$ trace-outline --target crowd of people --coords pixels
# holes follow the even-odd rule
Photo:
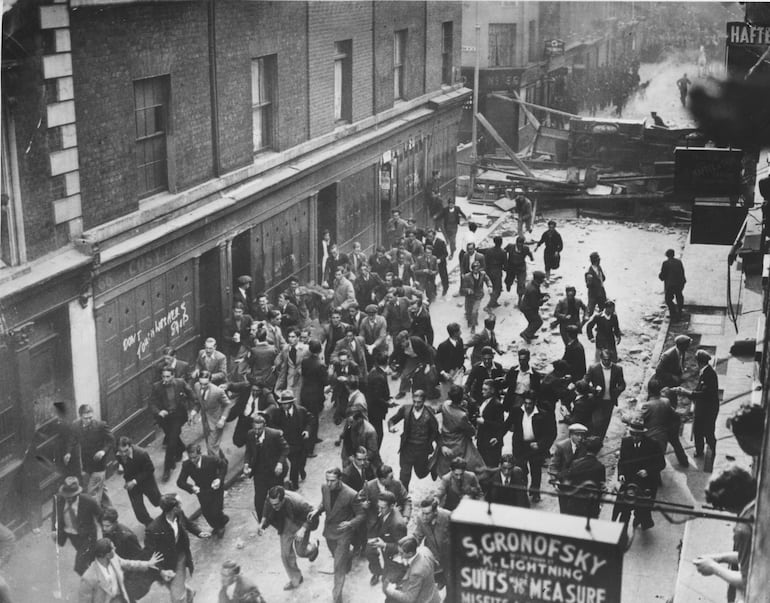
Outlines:
[[[59,546],[69,540],[76,550],[75,571],[82,576],[82,593],[92,593],[107,575],[112,599],[82,596],[81,601],[138,601],[156,580],[167,586],[171,601],[192,601],[193,592],[187,581],[194,568],[188,536],[224,538],[228,522],[223,495],[228,462],[220,444],[226,422],[234,422],[232,444],[244,450],[243,477],[253,480],[254,504],[260,535],[272,525],[280,536],[281,559],[289,579],[284,588],[292,591],[304,582],[296,557],[316,560],[320,540],[312,536],[324,514],[323,536],[334,561],[333,600],[339,603],[354,554],[367,558],[373,586],[381,582],[387,601],[438,601],[449,564],[449,515],[464,496],[526,507],[541,503],[543,469],[558,492],[561,512],[597,518],[606,476],[599,454],[613,413],[626,386],[616,347],[622,336],[614,302],[608,299],[600,254],[593,252],[583,276],[587,303],[569,286],[556,306],[551,326],[560,332],[565,350],[546,375],[532,366],[526,344],[517,348],[518,364],[506,368],[494,359],[503,352],[496,334],[496,309],[505,286],[529,324],[520,335],[527,344],[540,336],[542,307],[565,246],[553,220],[539,238],[532,238],[532,205],[519,187],[509,194],[518,200],[519,234],[509,244],[496,235],[490,247],[475,239],[475,228],[452,200],[434,214],[434,223],[423,228],[394,210],[387,226],[388,242],[367,257],[356,243],[347,255],[324,232],[320,247],[317,285],[291,280],[272,305],[266,293],[251,291],[251,277],[239,276],[221,344],[210,336],[191,363],[178,358],[173,348],[164,349],[148,409],[164,433],[165,452],[161,480],[166,483],[184,457],[175,486],[197,496],[207,530],[186,519],[176,494],[161,494],[150,455],[124,435],[117,440],[86,404],[67,433],[64,461],[71,470],[59,491],[52,525]],[[683,466],[687,461],[678,436],[677,395],[694,399],[696,456],[715,449],[714,428],[718,406],[716,377],[705,351],[698,350],[699,380],[693,391],[682,388],[682,372],[689,343],[684,337],[662,357],[641,413],[632,419],[620,447],[618,474],[622,487],[612,517],[648,529],[653,526],[650,510],[669,441]],[[338,427],[339,464],[326,469],[318,503],[298,493],[319,442],[319,418],[326,411]],[[431,317],[432,302],[450,294],[447,263],[459,249],[460,287],[454,295],[463,297],[469,338],[458,320],[447,325],[447,338],[436,344]],[[132,509],[145,528],[144,547],[118,517],[104,486],[106,465],[114,452]],[[259,589],[242,575],[235,561],[223,565],[221,601],[261,601]],[[671,249],[660,271],[673,317],[681,313],[685,270]],[[409,487],[413,476],[435,480],[432,493],[413,504]],[[203,444],[182,442],[182,426],[197,420],[202,424]],[[382,458],[382,440],[400,431],[398,458]],[[596,344],[595,364],[587,363],[581,338],[583,333]],[[533,248],[544,247],[543,270],[530,271]],[[556,443],[558,421],[568,424],[569,438]],[[146,502],[161,510],[156,517],[147,510]],[[504,441],[511,441],[512,453],[503,455]],[[389,380],[400,381],[393,396]]]

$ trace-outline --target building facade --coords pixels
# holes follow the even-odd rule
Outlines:
[[[78,404],[89,403],[117,434],[129,434],[141,442],[155,431],[145,407],[163,346],[173,345],[181,358],[191,359],[205,337],[219,337],[222,321],[229,313],[234,280],[245,273],[253,277],[253,291],[274,295],[293,275],[308,283],[315,278],[319,233],[327,228],[345,252],[357,240],[367,253],[383,239],[386,218],[394,207],[422,221],[427,215],[423,189],[433,170],[439,170],[443,196],[453,192],[456,140],[461,108],[469,93],[460,83],[461,5],[451,2],[379,2],[151,1],[73,0],[49,3],[20,0],[3,15],[3,267],[0,271],[0,357],[9,370],[0,372],[0,492],[7,493],[0,505],[6,522],[30,519],[7,502],[20,493],[43,500],[57,486],[54,468],[38,459],[56,457],[57,438],[52,403],[64,401],[72,419]]]

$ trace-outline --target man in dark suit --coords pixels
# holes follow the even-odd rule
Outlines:
[[[604,464],[596,457],[602,446],[601,440],[595,436],[586,437],[581,446],[584,454],[574,459],[561,476],[562,487],[570,494],[566,497],[566,504],[562,504],[562,496],[560,496],[560,511],[564,513],[594,518],[598,518],[600,510],[600,498],[603,485],[606,480],[606,469]]]
[[[668,249],[665,254],[667,258],[662,264],[659,275],[659,279],[664,282],[664,292],[665,302],[669,309],[670,318],[675,319],[681,316],[683,305],[683,289],[686,283],[685,273],[682,261],[676,258],[674,249]]]
[[[328,382],[328,370],[321,357],[322,345],[317,339],[311,339],[308,344],[308,355],[302,359],[301,366],[302,381],[300,392],[300,404],[306,408],[312,417],[307,442],[306,457],[311,458],[315,457],[315,445],[320,442],[318,435],[319,419],[324,407],[325,397],[324,389]]]
[[[396,497],[387,490],[380,493],[376,500],[377,514],[373,523],[367,527],[367,533],[366,556],[371,574],[370,585],[375,586],[383,575],[387,577],[392,571],[392,559],[398,549],[398,541],[407,534],[407,523],[396,506]],[[380,551],[384,560],[384,567],[380,560]]]
[[[225,351],[228,357],[228,368],[230,373],[228,377],[230,381],[241,381],[246,370],[244,359],[249,347],[249,340],[252,322],[252,317],[245,313],[245,305],[237,300],[233,305],[231,317],[225,319],[223,327],[223,338],[225,342]]]
[[[530,350],[522,348],[517,351],[518,361],[518,366],[510,369],[506,375],[504,384],[507,389],[503,403],[504,409],[508,412],[515,407],[520,407],[523,403],[523,394],[530,391],[535,393],[539,400],[540,386],[543,377],[539,372],[535,371],[530,364]]]
[[[308,515],[308,522],[312,521],[322,513],[326,513],[326,519],[323,533],[328,547],[334,558],[334,582],[332,594],[333,603],[342,603],[343,599],[342,594],[346,575],[350,568],[351,562],[351,541],[357,526],[365,520],[364,511],[355,491],[341,482],[341,470],[335,467],[327,471],[325,475],[325,482],[322,486],[322,500],[315,510]]]
[[[202,455],[200,445],[194,443],[187,446],[188,459],[184,461],[177,481],[177,487],[197,496],[201,506],[202,514],[213,530],[213,534],[220,538],[224,535],[225,527],[230,518],[223,512],[225,481],[228,464],[223,455],[218,456]],[[188,481],[192,479],[192,484]]]
[[[264,383],[250,377],[247,382],[231,383],[227,385],[227,393],[236,399],[230,410],[227,421],[237,420],[232,439],[235,446],[244,447],[248,438],[248,433],[253,427],[253,419],[259,413],[263,413],[277,404],[271,388]]]
[[[307,557],[311,562],[317,558],[318,552],[318,540],[308,548],[309,534],[312,528],[307,518],[313,511],[312,506],[301,496],[295,492],[287,491],[281,486],[274,486],[269,491],[263,512],[263,516],[258,529],[258,535],[263,535],[266,528],[272,524],[280,536],[281,558],[285,570],[290,580],[283,588],[287,590],[293,590],[303,582],[303,576],[297,564],[297,556]]]
[[[189,532],[200,538],[210,538],[210,533],[202,530],[187,518],[181,509],[181,505],[175,494],[165,494],[161,497],[160,506],[162,513],[149,524],[145,531],[145,545],[148,553],[160,553],[164,557],[158,565],[161,579],[169,589],[171,601],[190,601],[194,595],[193,589],[187,585],[188,570],[191,577],[195,568],[190,549]]]
[[[161,497],[154,474],[154,465],[148,453],[143,449],[134,445],[131,439],[126,436],[121,436],[118,442],[118,448],[116,456],[119,466],[119,471],[122,471],[125,482],[125,486],[135,515],[139,522],[146,526],[151,522],[152,518],[146,509],[144,501],[145,496],[155,508],[159,505]]]
[[[410,304],[409,310],[411,318],[411,325],[409,331],[410,335],[419,337],[431,346],[433,345],[434,333],[432,325],[431,317],[427,308],[424,304],[421,295],[417,299]]]
[[[492,283],[492,289],[490,295],[490,299],[486,309],[493,309],[499,307],[498,299],[502,291],[503,281],[503,271],[507,261],[507,254],[502,247],[503,240],[501,236],[493,236],[493,247],[479,250],[484,254],[486,266],[485,271],[489,277]]]
[[[76,476],[68,476],[60,487],[55,498],[55,511],[52,515],[52,526],[53,534],[58,546],[63,546],[68,538],[76,551],[74,570],[78,575],[82,575],[94,559],[94,548],[101,529],[100,522],[102,515],[102,509],[95,499],[84,493]]]
[[[384,295],[384,287],[382,278],[376,273],[372,273],[369,263],[362,263],[360,269],[362,271],[354,283],[355,296],[360,308],[365,308],[372,303],[376,304]]]
[[[372,526],[377,516],[377,508],[375,503],[380,493],[386,490],[394,495],[395,504],[402,516],[408,522],[412,514],[412,502],[408,491],[400,481],[394,477],[393,467],[386,465],[382,465],[376,469],[376,478],[366,482],[359,492],[358,496],[366,513],[366,522],[368,527]]]
[[[285,292],[278,295],[278,305],[277,309],[281,312],[280,328],[284,337],[287,337],[289,329],[294,328],[299,328],[300,324],[300,315],[298,307],[293,303],[289,299]]]
[[[532,280],[527,283],[519,303],[519,307],[527,321],[527,326],[520,334],[523,339],[529,343],[538,336],[538,332],[543,323],[540,313],[540,306],[544,304],[548,298],[548,293],[542,293],[540,288],[545,279],[545,273],[536,269],[532,275]]]
[[[412,536],[406,536],[398,541],[398,550],[403,559],[408,559],[406,572],[399,581],[386,583],[383,589],[387,602],[412,603],[440,603],[441,599],[434,576],[434,559],[423,551],[418,550],[418,541]]]
[[[556,421],[553,412],[545,408],[537,408],[534,393],[530,392],[524,395],[524,402],[522,407],[512,409],[507,420],[509,429],[512,433],[512,449],[516,465],[522,468],[525,474],[531,474],[529,487],[532,502],[538,502],[542,499],[539,493],[542,475],[542,466],[556,436]]]
[[[330,367],[329,374],[329,383],[332,388],[332,393],[331,400],[334,407],[334,420],[337,425],[341,423],[345,416],[348,406],[348,401],[349,391],[347,385],[348,380],[353,377],[358,377],[360,374],[358,365],[351,360],[350,354],[347,349],[343,349],[337,354],[337,358]]]
[[[174,377],[173,369],[165,368],[161,372],[161,381],[154,384],[149,403],[149,408],[164,433],[167,444],[164,461],[163,481],[168,481],[170,473],[181,459],[184,445],[181,439],[181,428],[188,419],[188,414],[194,402],[195,396],[189,385],[184,380]]]
[[[101,521],[103,536],[113,542],[116,555],[123,559],[144,561],[149,560],[150,554],[142,547],[136,534],[123,524],[119,523],[119,514],[113,507],[104,510],[103,516]],[[135,601],[144,597],[149,591],[153,583],[158,577],[157,571],[149,571],[147,572],[127,572],[124,577],[125,587],[131,601]]]
[[[437,238],[435,230],[429,229],[426,233],[425,246],[432,245],[432,255],[436,257],[438,271],[442,286],[442,296],[447,294],[449,282],[447,268],[447,263],[448,253],[447,246],[444,240]]]
[[[574,460],[584,454],[582,444],[588,432],[588,428],[580,423],[573,423],[568,427],[569,437],[556,443],[551,457],[551,461],[548,470],[551,482],[556,484],[558,490],[565,474]],[[560,512],[567,513],[570,499],[569,496],[560,494],[559,499],[559,504]]]
[[[672,403],[676,405],[677,386],[681,385],[685,366],[686,353],[692,341],[691,338],[685,335],[679,335],[674,338],[674,346],[664,351],[661,355],[656,368],[655,376],[662,386],[671,388]]]
[[[592,417],[592,432],[604,441],[612,416],[613,410],[618,404],[618,398],[626,387],[622,368],[612,361],[612,353],[608,350],[600,350],[600,363],[593,365],[585,375],[584,380],[594,389],[596,396],[596,405]]]
[[[635,516],[633,525],[646,530],[654,526],[649,506],[654,502],[660,478],[660,473],[665,467],[665,458],[659,446],[647,436],[647,430],[641,421],[633,421],[628,428],[629,435],[622,438],[618,463],[618,478],[624,488],[633,485],[641,490],[641,504],[632,507],[616,503],[616,508],[613,512],[613,521],[618,514],[621,522],[628,519],[632,510]]]
[[[681,419],[672,404],[669,395],[664,395],[659,380],[654,376],[648,381],[647,388],[648,398],[641,406],[641,418],[648,431],[648,437],[657,443],[665,454],[670,441],[680,465],[684,467],[689,466],[689,461],[679,438],[679,429],[681,425]],[[666,387],[666,394],[671,390]]]
[[[486,493],[486,499],[490,502],[525,508],[531,508],[530,501],[526,491],[526,477],[522,469],[514,464],[513,454],[503,454],[500,461],[500,467],[482,481],[481,486]],[[497,487],[496,492],[491,489]]]
[[[342,314],[339,308],[331,309],[330,316],[330,321],[328,325],[324,326],[323,331],[323,335],[325,362],[328,365],[331,360],[331,356],[335,349],[337,342],[345,337],[345,333],[346,323],[343,323],[341,318]]]
[[[239,302],[242,306],[247,314],[253,303],[251,288],[252,282],[252,278],[247,275],[242,275],[236,278],[236,286],[233,291],[233,308]]]
[[[495,316],[489,316],[484,321],[484,328],[471,336],[471,340],[466,343],[465,348],[471,350],[471,355],[470,359],[472,367],[481,362],[482,356],[482,351],[485,347],[489,347],[499,354],[501,353],[495,332],[496,320]]]
[[[368,419],[374,428],[377,434],[378,450],[382,443],[383,437],[384,422],[391,403],[392,398],[388,381],[386,369],[387,365],[387,356],[378,352],[373,357],[374,366],[368,374],[365,386],[365,395],[368,407]]]
[[[253,421],[253,428],[248,434],[244,459],[244,476],[253,478],[254,488],[254,502],[255,510],[260,521],[268,489],[275,485],[281,485],[287,468],[287,459],[290,447],[279,430],[266,427],[266,420],[264,416],[258,414]]]
[[[403,420],[404,427],[400,440],[399,454],[400,470],[400,480],[408,489],[413,469],[418,478],[423,478],[430,472],[429,459],[438,443],[439,431],[438,424],[432,410],[425,406],[425,391],[417,390],[412,393],[413,403],[400,406],[397,411],[388,421],[388,427],[391,434],[396,432],[396,424]]]
[[[567,338],[564,354],[562,359],[568,366],[568,372],[571,382],[574,383],[580,380],[585,376],[586,370],[586,359],[584,347],[578,338],[581,329],[576,325],[568,325],[565,330]]]
[[[70,447],[64,457],[65,464],[69,463],[73,453],[81,458],[79,463],[85,476],[86,493],[93,497],[104,507],[112,506],[105,484],[107,461],[115,446],[115,439],[106,423],[94,418],[94,412],[91,406],[83,403],[78,410],[79,417],[73,424],[71,432]]]
[[[306,478],[305,468],[306,462],[306,443],[310,436],[311,415],[307,409],[297,404],[292,390],[288,389],[281,392],[278,402],[279,406],[268,410],[266,414],[268,424],[274,429],[281,431],[289,447],[288,459],[290,463],[290,471],[289,476],[291,488],[295,490],[299,489],[299,480]]]
[[[714,458],[716,445],[715,426],[720,407],[718,379],[717,375],[711,364],[711,356],[703,350],[697,350],[696,356],[699,372],[698,383],[693,391],[682,388],[677,388],[678,392],[689,397],[694,400],[693,435],[695,447],[695,458],[704,456],[704,442],[709,445],[712,460]]]
[[[506,431],[504,412],[504,408],[497,394],[497,383],[489,378],[482,383],[482,398],[478,414],[475,420],[477,430],[476,441],[478,450],[488,467],[495,467],[499,465],[503,444],[503,436]]]
[[[464,388],[466,392],[470,397],[473,408],[469,408],[469,414],[474,417],[483,398],[482,387],[484,382],[490,379],[502,383],[505,373],[501,364],[493,361],[495,352],[492,347],[487,346],[482,349],[481,353],[482,359],[480,363],[474,366],[469,373]]]
[[[461,326],[457,323],[450,323],[447,327],[448,338],[438,345],[437,349],[435,362],[438,373],[442,396],[442,400],[446,399],[449,389],[454,383],[458,375],[464,373],[465,349],[462,339]]]
[[[162,351],[162,358],[158,365],[158,376],[160,377],[161,372],[164,367],[168,367],[172,369],[174,377],[182,379],[186,381],[190,381],[191,368],[189,363],[177,358],[176,349],[171,346],[165,346]]]
[[[375,253],[370,256],[369,260],[373,273],[377,275],[383,282],[387,273],[392,271],[393,262],[391,260],[386,254],[386,249],[382,246],[378,246],[375,251]]]

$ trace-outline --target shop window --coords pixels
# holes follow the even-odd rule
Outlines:
[[[352,122],[352,39],[343,41],[335,42],[334,67],[334,120],[337,122],[344,122],[348,123]]]
[[[490,67],[497,67],[502,66],[509,67],[516,66],[516,24],[508,23],[490,23],[488,27],[488,46],[489,50],[488,59],[488,63]]]
[[[449,21],[442,23],[442,84],[451,85],[453,82],[453,22]]]
[[[276,88],[277,54],[252,59],[251,68],[252,107],[253,137],[253,152],[273,148],[274,144],[275,114]]]
[[[139,196],[144,197],[168,189],[167,148],[166,142],[169,131],[169,76],[160,76],[136,80],[134,84],[136,142],[136,159]]]
[[[406,68],[406,52],[407,30],[405,29],[394,32],[394,53],[393,57],[394,67],[394,99],[398,100],[406,98],[405,82]]]

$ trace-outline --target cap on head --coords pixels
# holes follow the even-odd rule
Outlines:
[[[291,404],[295,402],[295,398],[292,390],[287,389],[282,391],[280,395],[279,402],[281,404]]]
[[[484,346],[481,351],[481,355],[484,356],[493,357],[495,353],[493,348],[489,346]]]
[[[376,314],[378,313],[378,309],[377,305],[373,304],[368,304],[365,309],[365,313],[370,314]]]
[[[579,423],[572,423],[574,424],[569,425],[568,429],[569,433],[584,433],[588,432],[588,428],[584,425]]]
[[[706,364],[711,362],[712,358],[710,354],[709,354],[704,350],[700,349],[695,353],[696,360],[700,363]]]
[[[252,279],[250,276],[246,275],[242,275],[237,278],[237,283],[240,285],[247,285],[252,283]]]
[[[683,335],[677,335],[674,340],[676,347],[685,347],[689,346],[692,340],[689,336]]]
[[[642,421],[638,419],[634,419],[628,426],[629,433],[634,434],[643,434],[647,433],[647,429]]]
[[[533,279],[538,281],[542,281],[544,280],[546,275],[543,271],[537,270],[533,272]]]
[[[515,187],[514,189],[514,193],[517,194],[522,194],[524,193],[524,189],[521,187]]]

